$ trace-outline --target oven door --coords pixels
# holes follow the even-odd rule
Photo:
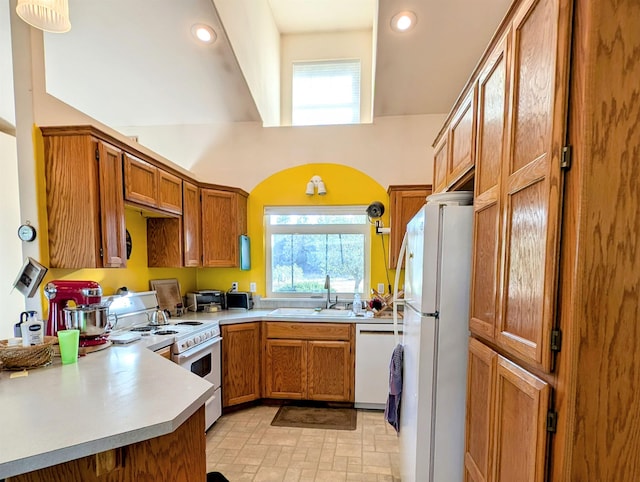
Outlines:
[[[216,337],[177,355],[172,355],[172,360],[182,367],[203,378],[213,384],[215,388],[214,395],[205,402],[205,431],[220,417],[222,412],[221,407],[221,343],[222,337]]]

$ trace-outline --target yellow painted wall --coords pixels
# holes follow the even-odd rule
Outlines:
[[[367,205],[374,201],[382,201],[387,209],[382,219],[385,226],[389,226],[388,197],[385,188],[367,175],[356,169],[340,164],[319,163],[303,165],[281,171],[265,179],[251,191],[248,201],[248,232],[251,244],[251,270],[243,271],[236,269],[211,268],[198,270],[197,283],[199,289],[230,289],[232,281],[238,281],[240,291],[248,291],[250,282],[256,282],[258,295],[264,296],[266,291],[265,246],[263,213],[265,206],[282,206]],[[375,234],[372,226],[371,249],[371,275],[370,286],[375,288],[379,282],[387,284],[386,268],[388,255],[389,236],[384,235],[385,250],[383,254],[381,236]],[[309,196],[304,193],[307,183],[314,174],[322,177],[328,193],[323,196],[316,195]],[[394,271],[390,271],[389,276],[392,282],[395,275]]]

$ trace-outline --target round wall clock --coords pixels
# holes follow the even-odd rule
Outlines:
[[[33,241],[36,237],[36,231],[34,227],[27,223],[22,225],[18,229],[18,237],[23,241],[29,242]]]

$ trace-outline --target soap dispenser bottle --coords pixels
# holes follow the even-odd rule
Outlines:
[[[21,323],[21,327],[22,343],[25,348],[32,345],[41,345],[44,341],[44,325],[43,321],[38,320],[36,316],[38,312],[32,311],[28,313],[27,319]]]

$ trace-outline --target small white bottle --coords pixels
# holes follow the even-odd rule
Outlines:
[[[36,313],[34,312],[29,314],[27,320],[21,323],[21,327],[22,343],[24,347],[42,344],[44,341],[44,323],[36,318]]]
[[[352,306],[353,312],[356,316],[360,314],[362,310],[362,305],[360,295],[359,293],[355,293],[353,298],[353,302]]]

